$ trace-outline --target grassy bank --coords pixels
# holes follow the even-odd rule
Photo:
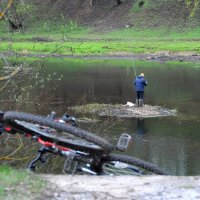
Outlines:
[[[164,29],[154,30],[147,30],[143,31],[131,29],[125,29],[112,32],[98,33],[92,32],[91,30],[77,27],[73,29],[50,29],[47,31],[43,28],[38,29],[38,30],[21,33],[20,32],[14,33],[9,33],[2,28],[0,30],[1,39],[0,46],[0,52],[6,52],[10,51],[19,52],[25,54],[52,54],[75,55],[104,55],[109,54],[113,55],[118,54],[143,53],[143,54],[164,52],[177,53],[177,52],[198,54],[200,51],[200,43],[196,42],[200,39],[200,29],[188,30],[184,32],[177,32],[174,30],[169,31]]]
[[[33,174],[31,174],[25,171],[11,169],[10,167],[0,166],[0,199],[19,199],[23,200],[28,199],[35,199],[40,196],[45,187],[45,183],[37,176]]]
[[[200,53],[200,44],[195,41],[161,41],[153,40],[155,41],[150,40],[146,41],[142,40],[140,41],[108,41],[110,42],[102,41],[96,41],[74,42],[67,41],[63,42],[58,41],[56,42],[1,42],[0,46],[1,52],[5,52],[10,51],[19,52],[25,54],[33,53],[40,54],[50,54],[48,53],[54,54],[59,53],[57,54],[72,55],[96,55],[115,54],[138,53],[157,53],[165,51],[173,53],[182,52],[189,52]]]

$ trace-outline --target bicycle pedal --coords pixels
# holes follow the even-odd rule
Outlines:
[[[85,173],[92,175],[97,175],[97,173],[87,168],[83,167],[82,167],[78,170],[80,170]]]

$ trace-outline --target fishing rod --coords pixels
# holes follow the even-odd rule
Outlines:
[[[133,56],[132,51],[130,47],[129,45],[129,47],[131,54],[132,62],[134,70],[135,75],[135,79],[137,76],[137,72],[136,71],[135,64]]]

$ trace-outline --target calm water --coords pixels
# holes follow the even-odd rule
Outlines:
[[[98,132],[111,141],[115,143],[122,132],[127,132],[133,137],[133,141],[130,147],[127,151],[128,154],[156,164],[173,175],[200,175],[200,161],[199,157],[200,153],[200,92],[199,86],[200,82],[200,67],[196,64],[187,63],[173,64],[162,64],[151,62],[147,63],[141,62],[136,62],[136,70],[138,73],[143,72],[148,82],[148,86],[145,92],[145,104],[164,106],[171,109],[177,109],[178,113],[178,117],[156,118],[142,120],[136,119],[123,119],[119,120],[114,118],[101,117],[101,122],[89,125],[79,124],[79,126],[94,132]],[[12,109],[45,115],[53,110],[60,114],[67,112],[72,113],[68,109],[69,106],[81,105],[91,103],[114,103],[126,104],[127,101],[135,102],[135,95],[132,83],[134,78],[134,72],[131,61],[112,61],[108,60],[100,61],[87,61],[82,62],[62,60],[50,60],[39,74],[36,79],[27,80],[21,83],[16,87],[23,87],[23,93],[9,92],[10,88],[2,93],[0,99],[4,110]],[[23,165],[26,165],[34,153],[28,153],[21,150],[19,153],[20,158],[24,157]],[[9,145],[2,142],[2,147],[4,144],[4,151],[11,152],[14,150]],[[12,165],[21,166],[22,161],[12,161]],[[10,99],[16,98],[20,101],[14,101],[5,102],[9,98]],[[55,165],[52,160],[50,165]],[[30,158],[27,161],[25,155]],[[16,144],[12,139],[11,143]],[[82,117],[80,113],[77,117]],[[28,145],[33,145],[30,141]]]

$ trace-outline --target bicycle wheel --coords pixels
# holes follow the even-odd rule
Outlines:
[[[14,123],[15,128],[16,126],[17,132],[25,133],[24,132],[30,133],[30,134],[39,136],[41,139],[47,142],[54,144],[62,150],[62,147],[69,148],[86,152],[92,152],[99,153],[99,152],[103,153],[103,149],[99,146],[87,141],[81,139],[77,139],[77,138],[71,135],[57,136],[58,134],[56,130],[48,127],[41,126],[37,124],[34,124],[27,122],[17,120],[16,119]]]
[[[165,172],[154,165],[148,162],[129,156],[125,155],[114,154],[110,154],[110,155],[104,157],[102,160],[100,171],[100,173],[110,174],[117,175],[137,175],[150,174],[147,172],[150,172],[154,174],[164,175],[168,175]]]
[[[114,148],[113,146],[104,139],[87,131],[68,125],[62,124],[58,122],[45,118],[46,117],[31,114],[19,112],[9,111],[4,114],[4,120],[12,123],[16,120],[38,124],[42,126],[46,126],[54,129],[57,131],[61,131],[61,133],[54,135],[56,134],[51,134],[47,132],[42,131],[40,132],[40,136],[42,136],[48,140],[49,139],[50,139],[54,142],[58,142],[60,146],[61,145],[68,145],[72,143],[67,142],[67,140],[66,135],[70,134],[83,140],[84,140],[84,143],[89,142],[86,144],[93,143],[93,145],[98,145],[100,148],[99,149],[105,153],[107,153],[111,152]],[[34,124],[32,128],[32,129],[36,128]],[[28,124],[26,128],[27,129],[28,128],[29,130]],[[77,145],[75,146],[80,146],[80,143]],[[19,123],[18,121],[18,125],[20,125]],[[22,127],[22,123],[21,121],[21,125]],[[88,149],[89,151],[92,149]]]

